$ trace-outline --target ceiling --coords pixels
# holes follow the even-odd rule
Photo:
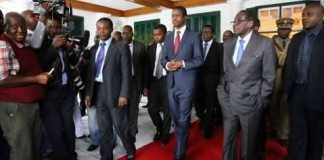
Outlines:
[[[78,0],[80,1],[89,3],[97,5],[100,5],[105,7],[109,7],[125,11],[126,10],[138,8],[143,7],[143,6],[136,3],[133,3],[129,1],[125,0]]]
[[[172,8],[176,6],[192,7],[205,5],[225,2],[225,0],[66,0],[67,4],[71,1],[72,6],[79,9],[88,11],[97,12],[101,12],[110,14],[115,16],[126,17],[147,14],[156,12],[160,12],[164,8]]]

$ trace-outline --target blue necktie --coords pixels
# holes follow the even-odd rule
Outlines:
[[[100,46],[100,48],[97,56],[96,63],[96,76],[97,78],[100,74],[101,68],[103,64],[105,48],[106,43],[105,45],[105,43],[101,43]]]
[[[239,47],[236,59],[236,61],[235,65],[237,66],[239,64],[242,57],[244,53],[244,44],[245,42],[242,38],[239,42]]]

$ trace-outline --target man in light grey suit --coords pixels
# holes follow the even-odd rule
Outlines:
[[[235,160],[235,139],[241,125],[242,130],[242,146],[240,159],[247,160],[252,160],[259,159],[258,154],[256,149],[258,145],[258,138],[260,123],[264,110],[268,103],[270,94],[272,93],[273,84],[275,77],[275,68],[276,62],[275,51],[271,40],[258,34],[253,31],[253,18],[249,12],[245,11],[241,11],[237,15],[233,24],[234,32],[239,36],[224,42],[224,82],[222,87],[224,87],[224,92],[222,96],[224,104],[222,107],[224,126],[224,149],[223,156],[224,160]]]
[[[128,110],[127,106],[129,97],[130,87],[130,80],[131,74],[130,69],[130,54],[127,45],[121,42],[118,42],[112,39],[111,35],[113,24],[109,18],[102,18],[97,21],[96,28],[100,40],[99,43],[92,47],[90,51],[91,54],[89,72],[89,78],[87,86],[85,102],[87,107],[95,106],[97,110],[97,120],[101,137],[100,148],[101,160],[113,160],[114,137],[113,132],[113,127],[114,127],[124,146],[127,152],[129,160],[135,159],[135,148],[134,143],[131,142],[128,135]]]

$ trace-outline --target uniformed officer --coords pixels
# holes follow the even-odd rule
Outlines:
[[[283,85],[282,81],[283,75],[283,68],[284,68],[287,55],[287,51],[290,40],[289,36],[292,30],[292,25],[293,27],[294,20],[290,18],[282,18],[276,21],[277,27],[277,35],[273,36],[273,41],[276,49],[277,59],[276,78],[275,83],[275,87],[273,92],[271,105],[270,110],[272,126],[278,139],[285,145],[287,144],[289,130],[289,126],[288,111],[287,103],[284,98],[283,91]]]

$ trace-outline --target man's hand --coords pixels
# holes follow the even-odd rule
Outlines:
[[[167,67],[168,71],[175,71],[182,67],[182,61],[174,60],[172,60],[167,63]]]
[[[52,45],[54,48],[59,48],[65,45],[66,43],[66,39],[64,35],[57,35],[53,38]]]
[[[39,84],[46,85],[47,84],[50,77],[47,72],[46,73],[42,73],[35,76],[34,79],[35,77],[35,82]]]
[[[185,67],[183,65],[183,61],[181,60],[176,60],[175,63],[177,68],[179,69]]]
[[[126,97],[119,97],[118,102],[118,107],[121,108],[127,105],[128,103],[128,101]]]
[[[85,104],[87,108],[90,108],[91,106],[91,100],[90,96],[86,96],[85,99]]]

